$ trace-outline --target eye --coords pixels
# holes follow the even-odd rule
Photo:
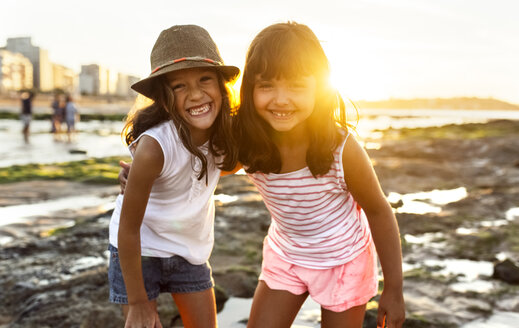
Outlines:
[[[184,89],[185,87],[185,85],[180,83],[176,84],[172,84],[171,87],[174,92],[178,92]]]
[[[271,82],[267,81],[261,81],[256,83],[256,88],[264,90],[272,89],[273,85]]]
[[[201,77],[200,80],[202,82],[209,82],[214,80],[214,77],[210,75],[205,75]]]
[[[291,81],[289,85],[291,88],[296,89],[303,89],[307,87],[306,83],[303,81]]]

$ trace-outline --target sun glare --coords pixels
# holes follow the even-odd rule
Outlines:
[[[372,56],[364,57],[352,50],[350,45],[338,43],[322,44],[330,62],[331,70],[330,82],[341,94],[346,99],[350,99],[354,101],[363,100],[377,100],[390,98],[386,87],[388,78],[381,74],[384,70],[381,62],[377,62]]]

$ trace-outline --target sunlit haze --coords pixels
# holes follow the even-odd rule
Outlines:
[[[240,0],[208,1],[161,1],[157,0],[139,1],[73,1],[51,0],[46,1],[2,0],[0,7],[2,17],[0,24],[0,48],[9,37],[31,36],[33,44],[48,50],[50,60],[79,71],[82,64],[96,63],[121,72],[144,77],[150,73],[149,54],[159,32],[175,24],[197,24],[207,29],[215,40],[225,61],[242,68],[247,47],[255,35],[263,28],[273,23],[291,20],[309,25],[320,39],[332,65],[334,83],[346,97],[356,100],[377,100],[390,98],[439,97],[491,97],[519,104],[519,2],[512,0],[489,1],[485,0],[438,0],[434,1],[418,0],[329,0],[315,1],[293,0],[266,0],[255,2]]]

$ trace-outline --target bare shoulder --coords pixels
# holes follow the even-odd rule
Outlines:
[[[369,156],[364,149],[354,137],[350,135],[344,147],[342,156],[343,162],[344,178],[349,190],[354,198],[367,213],[377,213],[382,210],[387,210],[387,203]]]
[[[347,139],[344,145],[342,156],[343,166],[349,170],[347,171],[355,170],[360,165],[366,165],[371,166],[371,162],[366,152],[354,136],[353,134],[350,134]]]
[[[137,167],[144,168],[148,170],[157,174],[161,172],[164,162],[164,154],[162,149],[160,145],[157,140],[149,136],[143,135],[139,140],[136,146],[132,165],[132,169]]]

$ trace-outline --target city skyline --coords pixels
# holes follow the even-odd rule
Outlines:
[[[48,50],[51,60],[79,72],[81,66],[94,63],[128,74],[144,77],[149,74],[149,53],[160,31],[176,24],[197,24],[207,29],[215,40],[225,61],[242,68],[248,45],[259,31],[270,24],[292,20],[309,25],[322,42],[332,67],[332,81],[345,97],[355,100],[378,100],[392,98],[470,97],[493,98],[519,104],[519,23],[515,17],[519,4],[513,1],[497,1],[490,5],[488,1],[452,1],[398,0],[387,2],[381,0],[357,1],[325,1],[318,2],[288,0],[283,2],[268,0],[252,4],[245,1],[230,0],[215,2],[201,1],[179,5],[169,1],[151,0],[145,3],[134,1],[105,1],[93,0],[87,3],[71,3],[59,0],[36,2],[25,0],[6,0],[0,6],[9,13],[0,24],[0,43],[12,37],[31,36],[34,44]]]
[[[60,64],[49,61],[48,50],[33,44],[31,37],[7,38],[6,46],[0,49],[0,93],[6,93],[28,89],[32,89],[42,92],[52,92],[58,90],[70,93],[86,95],[105,95],[126,97],[137,95],[134,91],[130,89],[130,85],[141,79],[97,64],[81,64],[81,71],[77,72]]]

